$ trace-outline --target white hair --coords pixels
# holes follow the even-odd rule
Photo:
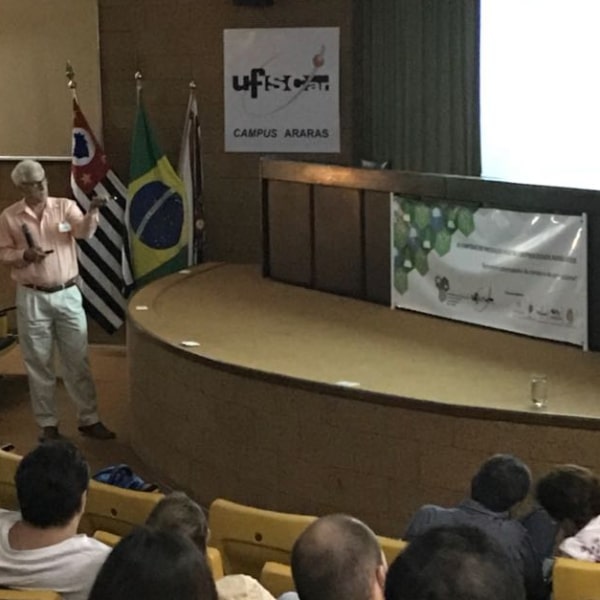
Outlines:
[[[39,180],[45,178],[45,172],[43,166],[38,161],[27,159],[18,163],[11,172],[11,178],[15,186],[19,186],[25,182],[30,182],[35,179]]]

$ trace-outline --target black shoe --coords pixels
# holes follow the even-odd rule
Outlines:
[[[38,438],[41,443],[48,441],[61,441],[67,439],[60,434],[57,426],[47,426],[42,428],[42,433]]]
[[[100,421],[91,425],[79,426],[78,429],[83,435],[96,439],[101,440],[108,440],[116,438],[116,434],[108,429],[103,423]]]

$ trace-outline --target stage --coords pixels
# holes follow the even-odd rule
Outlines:
[[[336,510],[356,513],[384,534],[399,534],[408,515],[422,502],[452,502],[461,497],[476,466],[492,452],[515,452],[538,472],[555,462],[578,462],[598,469],[596,429],[600,428],[600,355],[570,346],[473,326],[280,283],[262,277],[258,266],[214,263],[164,278],[139,291],[130,301],[128,339],[134,450],[178,484],[206,502],[220,496],[269,508],[319,514]],[[532,407],[529,397],[530,376],[535,373],[548,375],[548,406],[542,410]]]

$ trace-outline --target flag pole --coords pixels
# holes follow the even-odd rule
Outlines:
[[[188,254],[188,265],[192,265],[196,263],[195,222],[195,187],[192,183],[192,189],[186,191],[192,196],[188,198],[189,222],[188,233],[189,237]],[[189,84],[188,111],[196,97],[196,84],[194,80],[191,80]],[[191,165],[192,169],[192,181],[195,181],[195,174],[193,165]],[[187,119],[191,116],[188,112]]]
[[[77,84],[75,80],[75,73],[71,64],[70,61],[67,61],[66,66],[66,76],[68,80],[68,86],[72,93],[73,99],[77,102],[77,94],[76,87],[77,89]]]

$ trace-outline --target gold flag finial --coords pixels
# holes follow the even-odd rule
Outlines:
[[[66,66],[66,76],[68,80],[68,85],[69,89],[74,90],[76,89],[77,85],[75,81],[75,74],[72,66],[70,62],[71,61],[67,61]]]
[[[136,91],[137,103],[139,104],[140,102],[143,85],[143,77],[141,71],[136,71],[134,77],[136,84]]]

